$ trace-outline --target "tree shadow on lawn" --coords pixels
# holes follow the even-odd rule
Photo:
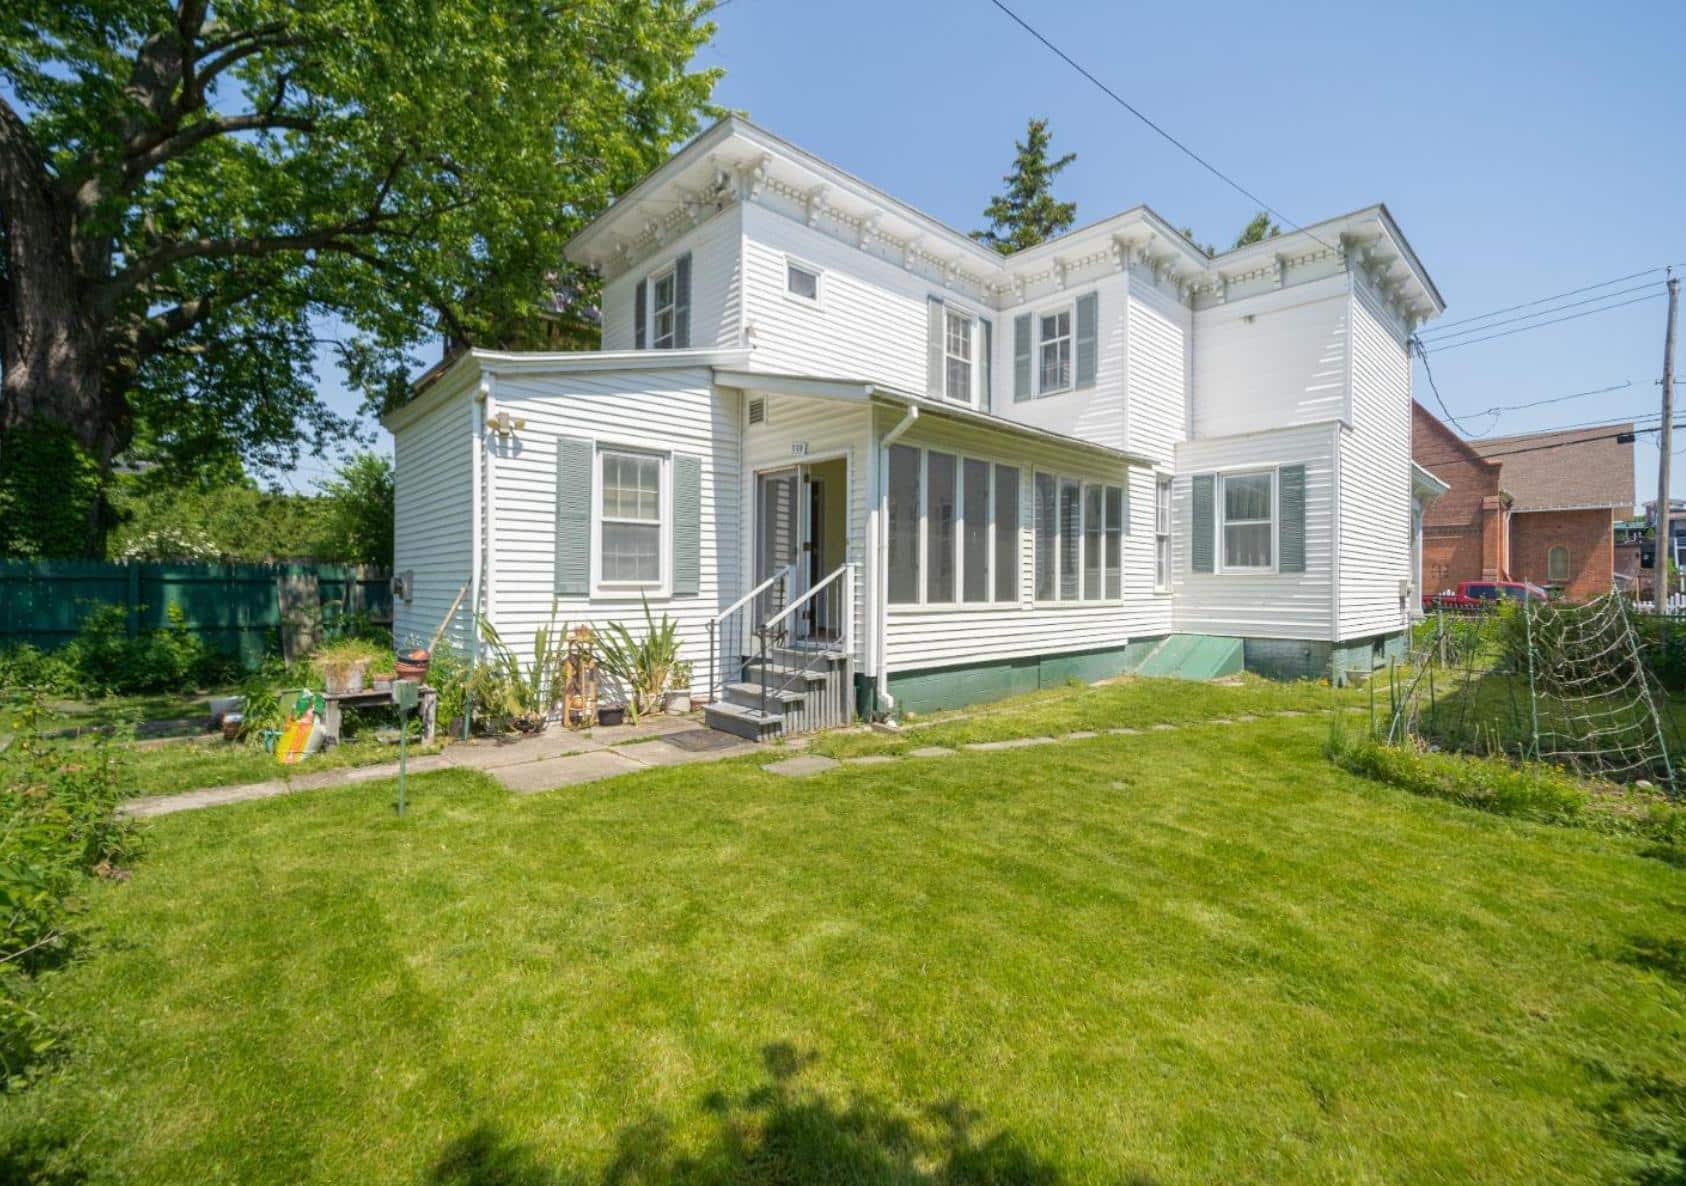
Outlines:
[[[1686,940],[1673,937],[1661,937],[1646,935],[1637,935],[1629,937],[1626,947],[1617,955],[1618,959],[1635,967],[1654,972],[1677,985],[1686,985]]]
[[[812,1058],[781,1042],[762,1052],[770,1080],[736,1099],[712,1092],[700,1105],[712,1117],[713,1131],[700,1153],[675,1150],[666,1120],[655,1117],[626,1127],[619,1133],[614,1157],[596,1181],[605,1186],[768,1186],[850,1183],[862,1186],[1058,1186],[1061,1174],[1006,1130],[984,1134],[977,1115],[950,1099],[927,1109],[923,1123],[881,1102],[858,1095],[841,1104],[795,1082]],[[431,1169],[430,1186],[587,1186],[588,1176],[544,1165],[529,1147],[509,1140],[491,1126],[481,1124],[448,1146]],[[1122,1179],[1131,1186],[1152,1186],[1152,1179],[1138,1173]]]

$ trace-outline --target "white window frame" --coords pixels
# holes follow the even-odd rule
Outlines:
[[[784,292],[786,299],[804,307],[821,308],[825,286],[823,269],[795,256],[785,255],[784,260],[785,265]],[[792,269],[812,276],[814,280],[815,294],[810,298],[792,290],[790,282]]]
[[[943,395],[946,400],[976,407],[979,378],[979,356],[981,335],[978,317],[966,311],[944,303],[943,308]],[[959,362],[966,367],[966,381],[963,396],[957,396],[949,390],[948,375],[950,362]],[[964,355],[953,353],[950,348],[951,322],[964,324],[966,328],[966,351]]]
[[[671,594],[672,554],[671,453],[645,446],[609,440],[598,440],[594,446],[591,521],[591,594],[592,598],[611,599],[666,598]],[[659,579],[654,582],[606,581],[603,576],[603,528],[608,521],[646,523],[646,520],[611,520],[604,514],[603,493],[603,460],[606,453],[653,459],[658,462],[658,535]]]
[[[1172,546],[1172,523],[1173,475],[1166,473],[1155,473],[1155,593],[1167,594],[1171,591],[1173,555]]]
[[[646,280],[649,306],[647,320],[649,349],[675,349],[677,329],[677,260],[657,271],[650,273]],[[665,307],[659,303],[658,290],[662,281],[671,281],[673,288],[672,300]],[[664,307],[669,311],[670,323],[665,345],[658,328],[660,313]]]
[[[1031,593],[1035,609],[1051,609],[1086,606],[1122,605],[1127,598],[1129,489],[1127,476],[1118,480],[1092,479],[1047,469],[1019,467],[1022,474],[1029,473],[1032,512],[1028,529],[1030,541],[1032,572]],[[1053,599],[1037,597],[1034,565],[1036,544],[1035,485],[1038,474],[1053,478],[1055,503],[1052,557],[1054,568]],[[1061,598],[1061,551],[1064,539],[1060,502],[1066,484],[1072,482],[1078,485],[1077,562],[1077,597]],[[1105,503],[1105,492],[1110,486],[1120,489],[1120,595],[1108,598],[1105,592],[1105,552],[1107,531]],[[1093,598],[1083,596],[1088,546],[1086,526],[1087,500],[1090,488],[1101,493],[1102,521],[1099,538],[1101,596]]]
[[[1279,495],[1280,491],[1279,466],[1248,466],[1217,472],[1214,521],[1216,562],[1215,568],[1218,573],[1247,574],[1273,574],[1277,572],[1280,560],[1279,534],[1280,524]],[[1233,565],[1228,562],[1226,541],[1227,513],[1226,483],[1231,479],[1267,475],[1270,483],[1269,505],[1270,563],[1266,565]],[[1267,520],[1236,520],[1236,525],[1256,524]]]
[[[1550,583],[1567,583],[1572,577],[1572,558],[1570,550],[1566,544],[1559,543],[1548,546],[1546,581]],[[1555,576],[1552,571],[1552,556],[1559,551],[1563,553],[1563,576]]]
[[[974,611],[1017,607],[1021,602],[1020,579],[1014,580],[1015,595],[1007,599],[996,598],[996,536],[997,500],[994,475],[998,466],[1013,469],[1019,476],[1021,499],[1025,480],[1034,481],[1034,470],[1017,461],[935,445],[908,445],[919,452],[919,495],[917,548],[918,574],[918,600],[888,603],[891,613],[914,611],[929,612]],[[929,541],[931,486],[929,478],[929,454],[933,451],[953,456],[956,464],[955,501],[956,512],[954,601],[933,602],[929,600]],[[965,572],[966,552],[965,529],[966,464],[970,460],[986,466],[985,588],[990,596],[978,601],[965,601]],[[1024,551],[1027,528],[1021,517],[1018,529],[1021,564]]]
[[[1075,301],[1070,301],[1033,312],[1033,377],[1034,399],[1066,393],[1075,389],[1075,332],[1076,328]],[[1058,317],[1063,313],[1067,318],[1067,334],[1049,340],[1054,342],[1063,341],[1067,344],[1066,383],[1058,386],[1045,386],[1043,382],[1043,353],[1045,342],[1042,334],[1044,317]]]

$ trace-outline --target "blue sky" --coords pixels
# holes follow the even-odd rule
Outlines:
[[[1126,5],[1108,2],[1007,0],[1022,16],[1148,115],[1292,220],[1303,224],[1385,200],[1445,297],[1447,322],[1665,264],[1686,264],[1686,154],[1682,154],[1686,5],[1667,0],[1614,4],[1523,3]],[[731,0],[717,12],[718,34],[701,61],[725,69],[717,101],[961,229],[975,228],[1031,115],[1050,119],[1057,149],[1079,154],[1058,185],[1084,222],[1142,202],[1206,240],[1225,246],[1257,207],[1149,131],[983,0],[856,0],[845,7],[784,0]],[[1631,382],[1624,390],[1528,411],[1466,419],[1472,433],[1505,433],[1656,412],[1666,300],[1654,299],[1559,325],[1429,355],[1440,390],[1454,415]],[[1636,446],[1639,489],[1654,494],[1658,451],[1651,433]],[[1686,493],[1686,456],[1674,464],[1674,493]],[[1435,406],[1418,367],[1417,396]]]

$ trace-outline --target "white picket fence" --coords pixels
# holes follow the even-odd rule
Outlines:
[[[1643,614],[1664,615],[1672,617],[1686,617],[1686,593],[1676,592],[1669,595],[1663,608],[1659,609],[1655,601],[1639,600],[1634,603],[1636,611]]]

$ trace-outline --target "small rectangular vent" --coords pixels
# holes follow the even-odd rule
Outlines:
[[[748,425],[753,426],[763,424],[766,420],[766,402],[764,397],[757,397],[749,400],[747,413]]]

